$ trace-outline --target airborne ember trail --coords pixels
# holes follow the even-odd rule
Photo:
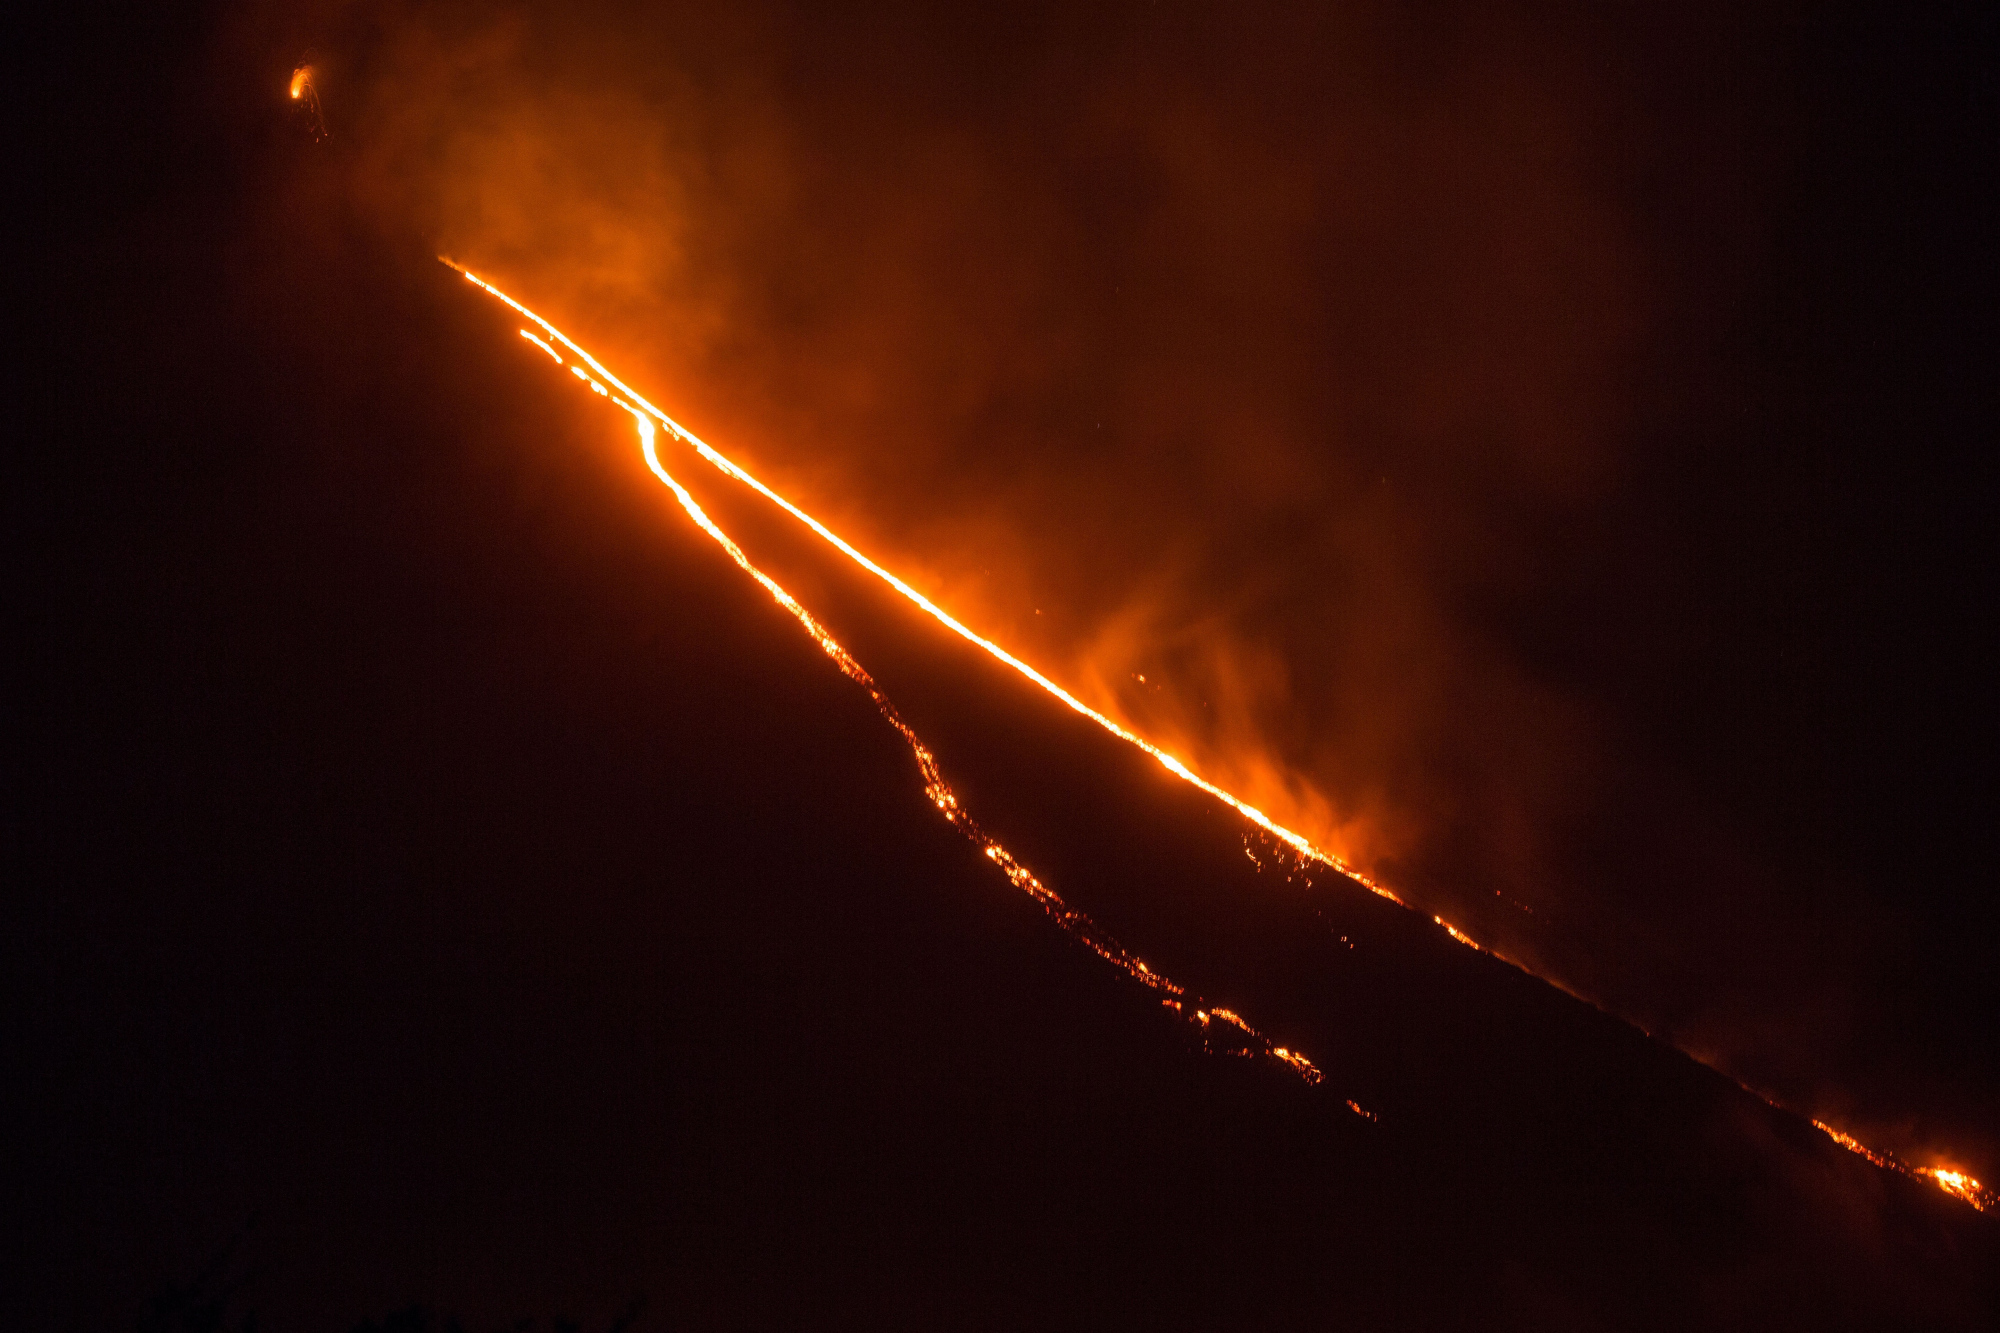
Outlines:
[[[304,118],[309,133],[317,140],[326,139],[327,132],[315,81],[316,72],[312,64],[302,62],[295,68],[288,86],[289,99],[296,105]]]
[[[566,349],[580,362],[567,367],[593,391],[633,415],[648,468],[671,489],[688,516],[805,628],[843,673],[867,691],[883,718],[904,738],[916,758],[929,800],[1019,888],[1030,895],[1070,936],[1139,983],[1162,996],[1162,1003],[1203,1030],[1205,1045],[1245,1055],[1263,1055],[1289,1066],[1309,1083],[1321,1083],[1323,1074],[1304,1055],[1275,1045],[1230,1009],[1205,1004],[1131,954],[1082,912],[1070,906],[978,825],[943,779],[935,757],[865,669],[825,629],[807,609],[753,563],[667,470],[658,455],[658,428],[662,426],[718,470],[756,491],[957,635],[996,658],[1108,732],[1146,752],[1176,776],[1216,798],[1291,849],[1301,867],[1314,862],[1407,909],[1410,904],[1360,870],[1194,772],[1184,762],[1086,704],[1033,667],[972,630],[646,400],[547,320],[451,259],[442,261],[539,328],[547,339],[522,328],[519,335],[560,364],[567,364],[554,344]],[[1915,1167],[1815,1118],[1809,1122],[1838,1144],[1881,1168],[1926,1181],[1985,1213],[2000,1208],[2000,1194],[1964,1173],[1944,1167]],[[1450,939],[1519,967],[1436,915],[1431,918]],[[1346,1104],[1357,1114],[1373,1121],[1375,1115],[1351,1101]]]

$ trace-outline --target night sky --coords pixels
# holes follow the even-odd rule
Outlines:
[[[121,1330],[227,1246],[232,1318],[341,1331],[415,1301],[483,1327],[566,1315],[603,1328],[643,1296],[639,1326],[1989,1327],[2000,1311],[1995,1218],[1841,1150],[1813,1116],[1909,1163],[2000,1179],[2000,1063],[1990,837],[1994,19],[1909,7],[1503,5],[627,6],[197,5],[163,16],[65,6],[7,40],[16,169],[7,740],[4,1042],[12,1325]],[[911,752],[870,703],[646,472],[629,420],[516,336],[520,322],[436,260],[465,262],[562,326],[638,389],[986,635],[1394,889],[1415,912],[1286,861],[1258,830],[945,632],[678,444],[663,456],[700,502],[868,668],[986,830],[1138,956],[1318,1065],[1321,1084],[1217,1045],[1067,935],[928,806]],[[309,61],[320,120],[284,95]],[[1453,944],[1435,913],[1525,968]]]

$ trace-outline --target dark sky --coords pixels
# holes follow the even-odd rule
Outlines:
[[[1140,1288],[1199,1324],[1229,1321],[1234,1265],[1266,1282],[1271,1307],[1454,1324],[1487,1307],[1536,1326],[1631,1324],[1635,1294],[1685,1285],[1741,1317],[1852,1266],[1851,1318],[1901,1307],[1923,1273],[1945,1294],[1919,1321],[1978,1320],[1991,1236],[1785,1138],[1669,1046],[1907,1156],[2000,1176],[1987,816],[1991,302],[1989,30],[1945,15],[1795,7],[1353,6],[1243,11],[1166,1],[1120,8],[217,6],[176,15],[51,14],[8,93],[29,136],[19,294],[16,639],[25,687],[10,712],[8,1050],[41,1299],[89,1326],[263,1214],[274,1309],[325,1322],[410,1296],[492,1313],[617,1308],[643,1288],[687,1311],[942,1310],[1032,1272],[1017,1310],[1113,1310]],[[1667,1044],[1458,960],[1322,883],[1308,903],[1237,867],[1240,836],[878,599],[711,481],[703,493],[884,681],[990,827],[1079,902],[1329,1068],[1327,1097],[1214,1069],[1014,897],[925,808],[894,734],[645,478],[620,419],[595,408],[432,259],[445,251],[496,277],[666,406],[979,627],[1444,916]],[[328,132],[316,140],[281,93],[309,54]],[[1338,1105],[1348,1095],[1390,1109],[1377,1142]],[[1460,1280],[1400,1306],[1432,1255]],[[1325,952],[1349,925],[1371,962]]]

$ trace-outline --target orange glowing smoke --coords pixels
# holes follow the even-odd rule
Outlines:
[[[674,493],[689,516],[798,621],[845,674],[868,691],[886,721],[901,734],[916,756],[929,798],[1017,886],[1034,898],[1071,936],[1142,985],[1164,996],[1161,1001],[1204,1031],[1204,1044],[1215,1049],[1208,1035],[1226,1027],[1239,1034],[1227,1048],[1245,1054],[1261,1054],[1290,1067],[1314,1084],[1323,1076],[1304,1056],[1271,1042],[1234,1012],[1190,1000],[1183,988],[1148,968],[1082,913],[1070,907],[977,824],[942,779],[935,758],[864,669],[792,596],[755,566],[667,471],[657,455],[657,426],[663,426],[724,474],[754,489],[953,632],[1003,662],[1078,713],[1149,754],[1172,773],[1228,805],[1289,848],[1301,867],[1311,862],[1328,867],[1401,906],[1410,906],[1386,887],[1194,772],[1182,761],[1089,706],[1025,662],[966,627],[906,583],[652,405],[555,326],[496,287],[447,258],[445,264],[531,322],[583,364],[570,366],[572,374],[634,416],[648,466]],[[1837,1143],[1882,1168],[1928,1181],[1983,1212],[2000,1207],[2000,1195],[1960,1171],[1943,1168],[1916,1168],[1867,1147],[1846,1133],[1814,1119],[1812,1123]],[[1431,919],[1452,939],[1481,952],[1493,952],[1441,918]],[[563,358],[552,343],[522,328],[520,335],[562,364]],[[1353,1112],[1372,1120],[1375,1116],[1349,1100]],[[1262,862],[1245,846],[1246,855],[1262,869]]]

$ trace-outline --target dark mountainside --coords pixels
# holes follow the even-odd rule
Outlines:
[[[926,805],[911,756],[861,693],[685,518],[641,466],[628,423],[514,337],[514,324],[409,238],[368,235],[302,179],[288,139],[243,129],[172,164],[180,182],[67,237],[25,278],[46,317],[18,391],[36,446],[13,525],[38,555],[14,592],[26,687],[12,711],[5,947],[11,1327],[127,1329],[160,1282],[184,1278],[252,1216],[243,1302],[267,1329],[339,1329],[415,1298],[482,1323],[563,1311],[603,1324],[645,1292],[649,1326],[1167,1326],[1987,1328],[2000,1308],[2000,1229],[1932,1188],[1879,1171],[1693,1062],[1328,875],[1292,883],[1242,822],[894,603],[681,453],[669,459],[750,553],[813,608],[886,687],[986,828],[1153,965],[1309,1055],[1327,1074],[1315,1088],[1268,1064],[1203,1054],[1152,998],[1074,945]]]

